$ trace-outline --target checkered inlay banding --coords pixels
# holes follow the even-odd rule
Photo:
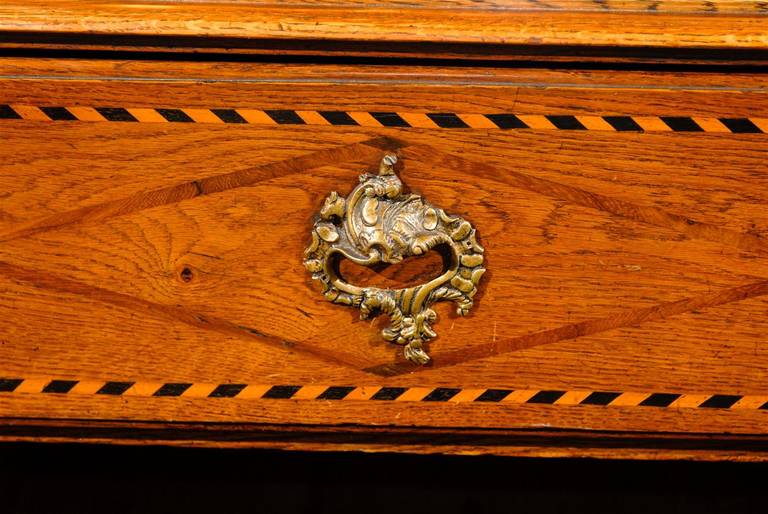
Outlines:
[[[636,407],[714,409],[735,409],[768,410],[768,395],[705,394],[577,390],[516,389],[442,387],[412,387],[380,386],[259,384],[120,381],[96,381],[88,380],[0,378],[0,394],[13,395],[20,394],[118,396],[130,396],[154,398],[169,397],[224,399],[292,400],[309,401],[360,401],[449,403],[514,404],[565,406]]]
[[[0,104],[0,120],[21,120],[67,122],[189,123],[279,125],[311,125],[441,129],[553,130],[562,131],[656,132],[759,134],[768,133],[768,116],[729,117],[681,116],[599,115],[499,113],[401,112],[366,111],[332,111],[276,109],[226,108],[173,108],[151,107],[77,106],[42,106],[14,104]]]

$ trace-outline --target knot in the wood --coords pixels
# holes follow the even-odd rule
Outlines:
[[[194,273],[192,269],[188,266],[183,266],[179,273],[179,277],[181,281],[187,283],[191,282],[194,278]]]

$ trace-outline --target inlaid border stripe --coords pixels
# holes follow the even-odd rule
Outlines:
[[[557,405],[577,405],[584,401],[591,393],[590,391],[567,391],[554,403]]]
[[[551,123],[547,116],[541,115],[536,115],[516,114],[517,118],[521,120],[527,127],[531,129],[546,130],[557,129],[557,127]]]
[[[247,123],[252,124],[275,125],[276,123],[273,119],[268,116],[264,111],[252,109],[236,109],[236,111],[239,115],[245,119]]]
[[[425,113],[417,113],[400,112],[396,113],[412,128],[438,128],[438,125]]]
[[[67,108],[61,107],[41,107],[40,110],[49,118],[54,121],[77,121],[77,119]]]
[[[24,120],[62,122],[82,121],[97,122],[179,123],[353,126],[437,129],[532,130],[623,132],[667,132],[751,134],[768,133],[768,118],[727,116],[721,117],[660,115],[656,116],[557,114],[417,112],[355,111],[336,111],[297,109],[200,108],[186,108],[93,106],[40,106],[20,104],[0,104],[0,120]]]
[[[167,123],[168,121],[155,110],[146,108],[128,108],[127,111],[135,118],[140,122],[147,123]]]
[[[234,397],[245,399],[257,399],[262,398],[267,391],[272,388],[271,386],[263,385],[247,385],[242,391],[238,393],[233,396]]]
[[[644,132],[669,132],[673,130],[670,127],[662,121],[660,117],[656,116],[634,116],[630,118],[641,127]]]
[[[734,409],[758,409],[764,404],[768,401],[768,395],[751,395],[749,396],[744,396],[730,408]]]
[[[358,124],[347,112],[339,111],[318,111],[319,114],[328,124],[338,126],[357,126]]]
[[[221,384],[216,387],[208,396],[215,398],[230,398],[234,397],[238,395],[246,388],[246,384]]]
[[[366,127],[382,127],[383,125],[372,116],[371,113],[359,111],[351,111],[347,113],[358,125]]]
[[[494,402],[494,403],[502,401],[513,392],[511,390],[503,389],[485,389],[481,394],[475,397],[473,401],[482,402]]]
[[[359,387],[356,387],[345,396],[343,400],[369,400],[379,391],[380,387],[376,386],[363,386]]]
[[[403,401],[423,401],[430,393],[431,395],[432,388],[416,387],[412,387],[410,388],[406,388],[404,392],[398,395],[394,400],[400,402]]]
[[[621,393],[617,398],[610,403],[612,405],[616,407],[635,407],[639,405],[644,400],[650,396],[648,393]]]
[[[325,392],[328,388],[327,386],[315,385],[305,385],[295,393],[292,397],[294,399],[300,399],[307,400],[316,399]]]
[[[753,118],[751,117],[747,119],[755,125],[758,129],[764,133],[768,133],[768,118]]]
[[[213,123],[222,124],[225,122],[211,110],[207,109],[198,109],[186,108],[182,111],[196,123]]]
[[[621,132],[643,132],[643,129],[633,117],[629,116],[603,116],[603,120],[611,126],[615,130]]]
[[[169,122],[184,123],[193,123],[196,121],[191,117],[182,109],[160,108],[156,109],[159,114]]]
[[[21,105],[13,105],[9,107],[17,113],[21,118],[25,120],[40,121],[55,121],[48,117],[42,110],[37,107],[33,106]]]
[[[115,396],[119,396],[127,392],[134,384],[134,382],[126,382],[110,381],[105,383],[97,390],[95,394]]]
[[[115,122],[136,122],[140,121],[130,113],[127,109],[119,107],[95,107],[95,109],[106,121]],[[160,117],[162,114],[167,109],[153,109]]]
[[[41,393],[46,386],[49,382],[48,380],[30,379],[32,380],[22,380],[20,384],[16,388],[14,391],[16,393]]]
[[[0,119],[22,119],[20,114],[13,109],[10,105],[0,105]]]
[[[670,407],[683,408],[697,408],[708,399],[712,395],[696,394],[683,394],[676,400],[670,404]]]
[[[93,122],[99,122],[108,121],[95,109],[91,107],[82,107],[76,106],[74,107],[69,107],[68,110],[76,119],[80,121]],[[147,110],[154,112],[154,110],[148,109]]]
[[[514,389],[442,387],[364,386],[312,384],[268,384],[165,382],[79,380],[50,378],[42,379],[4,378],[0,377],[0,395],[30,394],[113,397],[118,396],[134,397],[171,398],[248,399],[306,401],[366,401],[450,403],[454,404],[489,403],[525,405],[545,405],[561,407],[577,406],[679,409],[768,410],[768,395],[709,394],[592,390]]]
[[[211,109],[214,115],[224,123],[233,124],[244,124],[248,122],[235,110],[233,109]]]
[[[723,124],[718,118],[704,117],[694,117],[693,119],[698,126],[701,127],[704,132],[725,133],[731,132],[726,125]]]
[[[42,390],[43,393],[55,393],[66,394],[71,392],[74,386],[78,384],[78,381],[68,380],[50,380],[45,386]]]
[[[525,403],[540,391],[534,390],[524,389],[526,390],[513,390],[501,401],[505,403],[513,403],[520,404]]]
[[[22,379],[0,379],[0,392],[5,392],[7,393],[16,391],[19,386],[23,381]]]
[[[316,399],[323,400],[343,400],[356,388],[348,386],[332,386],[324,389],[324,391],[318,395]]]
[[[331,125],[319,112],[315,111],[296,111],[296,113],[306,124],[311,125]]]
[[[296,111],[290,110],[265,110],[264,112],[276,123],[282,125],[306,125],[306,122],[298,115]]]
[[[97,393],[104,386],[104,382],[98,381],[78,381],[74,386],[69,392],[72,394],[88,395],[92,395]]]
[[[183,392],[181,396],[185,397],[198,398],[204,398],[210,396],[217,387],[218,386],[215,384],[199,383],[197,384],[192,384],[187,390]]]
[[[154,392],[152,396],[163,397],[175,397],[182,396],[186,391],[192,387],[192,383],[163,383],[161,387]]]
[[[138,383],[135,383],[127,390],[122,395],[129,396],[153,396],[156,391],[160,389],[163,384],[162,383],[146,382],[142,382]]]
[[[460,114],[458,115],[461,119],[468,127],[482,129],[491,129],[500,128],[488,117],[483,115],[477,114]]]
[[[475,389],[469,388],[458,391],[449,401],[453,403],[463,403],[476,401],[479,397],[487,391],[486,389]]]
[[[653,393],[639,403],[640,406],[661,407],[668,407],[682,395],[677,394],[663,393]]]
[[[586,130],[595,131],[615,131],[612,125],[609,124],[606,120],[599,116],[585,115],[576,116],[577,119]]]

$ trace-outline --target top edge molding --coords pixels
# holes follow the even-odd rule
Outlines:
[[[13,35],[55,34],[70,36],[72,45],[77,45],[78,38],[99,35],[145,37],[180,37],[192,39],[230,38],[234,43],[256,39],[366,42],[383,46],[392,42],[538,46],[542,45],[644,47],[686,49],[768,49],[768,3],[723,0],[706,2],[631,0],[563,0],[547,2],[528,0],[485,0],[476,4],[467,0],[451,0],[442,3],[381,1],[371,5],[355,0],[348,3],[330,2],[294,2],[280,5],[258,2],[141,1],[137,2],[103,1],[11,1],[0,4],[0,40]]]

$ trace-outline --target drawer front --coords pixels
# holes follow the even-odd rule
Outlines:
[[[76,438],[198,444],[559,455],[763,458],[766,443],[768,244],[768,108],[764,78],[758,75],[314,66],[9,59],[0,63],[0,435],[6,438]],[[331,190],[346,196],[389,153],[398,155],[397,173],[409,191],[475,226],[486,269],[468,316],[459,318],[450,302],[435,302],[437,336],[425,345],[432,361],[422,367],[404,359],[401,348],[381,338],[387,315],[360,321],[358,309],[328,303],[304,263],[315,217]],[[440,274],[444,262],[432,252],[388,266],[364,268],[345,261],[340,269],[349,282],[393,289],[421,284]]]

